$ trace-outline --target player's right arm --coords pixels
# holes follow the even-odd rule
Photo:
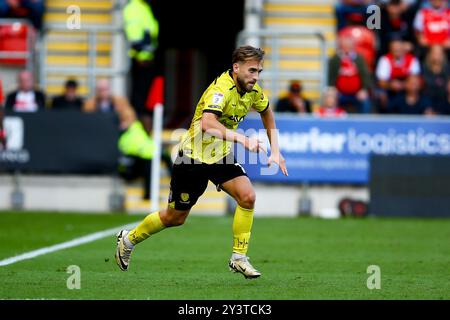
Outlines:
[[[219,138],[225,140],[242,144],[245,148],[252,152],[257,152],[261,150],[265,151],[261,142],[255,137],[247,137],[241,134],[227,128],[222,124],[218,120],[219,116],[215,113],[209,112],[207,110],[203,112],[201,121],[201,125],[202,131]]]

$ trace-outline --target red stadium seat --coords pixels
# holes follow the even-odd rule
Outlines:
[[[355,51],[362,55],[367,62],[370,71],[373,71],[375,67],[376,51],[376,37],[373,31],[368,29],[364,26],[347,26],[339,31],[338,36],[350,36],[355,42]]]
[[[11,52],[28,52],[27,34],[30,32],[29,27],[25,24],[18,22],[5,25],[0,25],[0,52],[4,53]],[[5,64],[19,66],[26,66],[26,58],[0,58],[0,63]]]

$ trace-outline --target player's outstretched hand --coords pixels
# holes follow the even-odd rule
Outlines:
[[[273,163],[274,163],[278,164],[282,172],[285,176],[288,176],[288,171],[286,166],[286,162],[284,158],[281,154],[282,153],[272,153],[269,158],[268,161],[268,166],[269,166]]]

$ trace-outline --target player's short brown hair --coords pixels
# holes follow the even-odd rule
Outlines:
[[[264,59],[265,52],[260,48],[256,48],[248,45],[244,46],[242,46],[235,49],[232,55],[232,64],[239,62],[244,62],[249,60],[253,60],[260,61]]]

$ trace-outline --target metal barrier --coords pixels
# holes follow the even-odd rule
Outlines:
[[[96,77],[101,76],[112,77],[125,75],[129,69],[129,60],[126,53],[112,58],[112,62],[113,66],[109,67],[97,67],[96,62],[98,37],[99,33],[111,33],[112,36],[120,36],[124,39],[123,43],[127,43],[123,29],[119,27],[103,26],[91,26],[85,29],[73,30],[68,28],[64,25],[52,25],[44,28],[39,57],[40,63],[39,81],[41,86],[45,88],[47,79],[46,78],[47,74],[52,73],[65,74],[69,75],[78,74],[82,74],[87,75],[88,81],[88,85],[90,92],[94,92]],[[46,59],[48,52],[48,41],[47,36],[50,31],[55,32],[87,34],[88,42],[88,63],[86,67],[70,66],[48,66]]]
[[[271,68],[265,70],[261,77],[261,80],[270,79],[272,84],[270,86],[272,97],[279,97],[279,82],[282,77],[293,79],[302,79],[306,76],[312,80],[319,80],[321,93],[326,86],[327,80],[328,59],[327,54],[327,47],[326,40],[323,34],[319,33],[305,32],[293,30],[279,30],[259,29],[261,30],[250,31],[244,30],[238,33],[236,43],[238,47],[245,44],[252,39],[257,39],[259,43],[263,43],[271,49]],[[287,71],[280,70],[280,56],[279,52],[280,46],[280,40],[283,38],[298,38],[296,39],[314,38],[318,39],[320,43],[320,72],[308,73],[299,70]]]
[[[34,62],[33,60],[35,48],[34,45],[34,35],[35,33],[34,28],[27,20],[23,19],[0,19],[0,26],[11,25],[11,26],[20,25],[25,25],[27,32],[26,37],[27,51],[18,51],[0,50],[0,59],[25,59],[26,70],[33,71],[34,67]]]

